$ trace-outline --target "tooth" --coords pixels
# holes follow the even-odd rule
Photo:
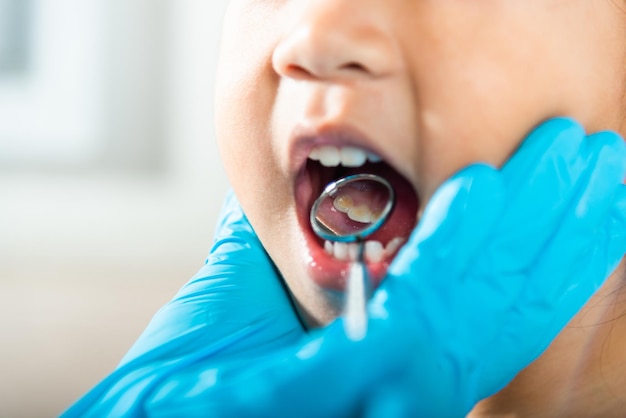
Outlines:
[[[309,159],[314,160],[318,160],[320,159],[319,154],[319,149],[317,148],[313,148],[315,149],[312,149],[309,155]]]
[[[339,165],[347,167],[359,167],[363,165],[368,161],[375,163],[382,161],[382,158],[376,154],[371,152],[367,152],[357,147],[350,146],[342,147],[338,147],[330,145],[324,145],[313,148],[309,155],[309,159],[319,161],[323,165],[329,167],[334,167]]]
[[[377,219],[377,214],[374,214],[366,204],[355,206],[351,197],[346,195],[338,195],[333,200],[333,206],[339,211],[347,214],[350,219],[362,223],[371,223]]]
[[[318,148],[318,154],[320,163],[324,166],[330,167],[334,167],[339,165],[340,161],[340,156],[339,151],[336,147],[332,146],[322,146]]]
[[[364,258],[369,262],[376,263],[382,261],[385,257],[389,257],[394,254],[405,241],[405,239],[400,237],[396,237],[383,246],[381,242],[372,240],[364,242]],[[337,259],[344,261],[356,261],[358,258],[359,248],[359,244],[355,243],[332,242],[325,239],[324,246],[325,252]]]
[[[382,158],[376,154],[369,152],[367,154],[367,158],[370,162],[375,163],[382,161]]]
[[[348,260],[348,244],[346,243],[340,242],[336,242],[334,245],[334,257],[340,260]]]
[[[346,195],[341,195],[336,197],[335,197],[333,201],[333,206],[339,211],[343,213],[347,213],[353,206],[353,201],[351,197]]]
[[[351,206],[347,212],[348,217],[353,220],[362,223],[372,223],[375,219],[375,218],[370,208],[366,205],[361,205],[357,206]]]
[[[378,241],[365,241],[365,256],[368,261],[374,263],[379,262],[383,259],[384,253],[384,249],[382,243]]]
[[[358,258],[359,248],[359,244],[355,243],[352,243],[348,244],[348,249],[349,259],[352,261],[356,261]]]
[[[333,255],[333,247],[334,249],[333,243],[327,240],[325,240],[324,245],[324,249],[328,255]]]
[[[363,165],[367,159],[367,155],[366,152],[358,148],[352,147],[342,147],[340,150],[340,157],[342,165],[348,167],[359,167]]]
[[[392,240],[388,242],[384,250],[386,255],[389,256],[396,252],[404,242],[405,241],[402,237],[397,237],[392,239]]]

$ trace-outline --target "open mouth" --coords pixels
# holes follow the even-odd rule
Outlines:
[[[295,185],[296,200],[299,222],[306,238],[309,254],[306,261],[309,277],[320,286],[327,289],[340,291],[344,290],[350,262],[357,259],[359,248],[357,243],[334,242],[320,238],[314,233],[309,220],[310,211],[315,201],[329,183],[346,176],[365,173],[377,175],[388,181],[394,190],[396,198],[395,204],[385,223],[365,239],[363,255],[374,287],[378,286],[386,274],[389,265],[416,225],[419,199],[412,185],[397,171],[377,155],[362,148],[350,145],[332,145],[325,144],[314,146],[310,149],[307,160],[299,174]],[[368,205],[374,207],[378,202],[362,202],[358,209],[364,209],[367,214]],[[348,213],[348,208],[342,207],[343,201],[335,205],[337,210]],[[360,214],[350,215],[352,220],[359,221]]]

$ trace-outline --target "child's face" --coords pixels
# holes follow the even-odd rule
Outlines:
[[[230,181],[262,243],[278,267],[310,324],[327,322],[338,313],[342,282],[347,264],[339,247],[330,256],[308,226],[308,213],[313,201],[327,182],[347,173],[367,171],[381,174],[390,179],[398,191],[397,209],[385,232],[377,237],[382,246],[405,239],[416,221],[416,217],[437,187],[450,175],[468,163],[480,161],[500,166],[534,125],[551,116],[568,115],[580,120],[588,130],[620,129],[623,116],[625,19],[612,0],[410,0],[232,0],[226,16],[217,86],[216,119],[221,152]],[[344,148],[350,146],[379,155],[384,161],[355,168],[322,167],[319,162],[307,161],[307,156],[324,144],[344,152],[343,165],[360,164],[363,154]],[[396,251],[390,248],[382,251],[371,250],[370,257],[383,259],[369,264],[379,279]],[[340,155],[329,151],[327,164]]]

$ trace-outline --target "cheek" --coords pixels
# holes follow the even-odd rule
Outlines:
[[[426,198],[430,197],[443,181],[462,168],[472,163],[479,162],[500,167],[514,151],[533,126],[545,118],[557,115],[556,107],[550,103],[550,99],[541,93],[541,89],[532,90],[519,83],[512,82],[510,77],[504,82],[496,76],[460,78],[456,72],[446,79],[424,84],[435,86],[446,86],[446,89],[434,89],[424,91],[424,109],[420,114],[419,129],[422,140],[420,159],[416,164],[419,178],[428,179],[425,186]]]
[[[281,197],[277,190],[285,189],[275,156],[275,146],[271,139],[270,123],[276,87],[270,65],[270,41],[263,38],[263,30],[254,27],[254,23],[243,20],[232,9],[226,17],[216,82],[215,111],[216,133],[220,152],[229,180],[243,207],[255,227],[261,229],[266,222],[267,215],[263,208],[272,207],[272,203],[278,201]],[[252,30],[255,34],[255,45],[250,46],[250,34]],[[235,14],[236,18],[228,17]]]
[[[624,82],[622,49],[616,48],[615,32],[602,26],[625,28],[615,22],[615,13],[603,3],[594,3],[593,14],[587,1],[557,8],[564,17],[556,20],[544,2],[524,2],[510,7],[504,1],[501,8],[482,14],[474,20],[467,18],[471,14],[445,15],[421,37],[413,44],[412,67],[418,69],[416,83],[419,95],[420,159],[416,164],[419,178],[428,178],[428,192],[432,192],[446,178],[467,164],[478,161],[498,166],[502,165],[532,128],[547,118],[558,116],[569,116],[578,120],[590,131],[619,128],[619,109],[623,108],[618,86]],[[621,40],[625,31],[620,30]],[[480,7],[472,2],[471,7]]]
[[[419,129],[422,140],[420,160],[416,164],[419,178],[427,179],[426,193],[429,198],[443,181],[463,167],[476,162],[500,166],[508,159],[531,129],[546,118],[564,115],[574,116],[570,110],[576,106],[576,101],[572,98],[568,88],[557,81],[560,70],[549,63],[539,64],[530,72],[529,67],[540,55],[553,56],[552,51],[542,51],[532,46],[540,41],[529,38],[523,48],[516,49],[508,45],[478,39],[468,44],[462,55],[456,48],[444,46],[433,55],[421,58],[420,66],[431,70],[422,72],[417,83],[421,88],[420,97]],[[482,45],[492,45],[492,49],[486,49]]]
[[[229,181],[254,227],[260,231],[271,221],[265,208],[280,208],[281,189],[286,189],[277,165],[267,123],[269,119],[268,106],[260,105],[263,101],[263,93],[255,90],[254,84],[240,83],[238,87],[228,88],[229,94],[218,99],[219,103],[216,107],[216,130],[220,152]]]

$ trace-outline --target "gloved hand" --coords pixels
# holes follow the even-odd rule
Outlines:
[[[626,150],[620,136],[606,132],[587,137],[581,127],[569,119],[555,119],[538,127],[501,171],[477,164],[460,172],[440,188],[426,210],[416,230],[391,267],[389,275],[369,305],[370,320],[367,337],[357,342],[347,339],[340,319],[302,344],[257,358],[246,357],[219,364],[215,381],[194,397],[195,410],[186,397],[153,396],[148,410],[156,416],[201,414],[224,417],[268,416],[277,417],[339,417],[343,416],[400,417],[464,417],[479,400],[498,391],[538,356],[609,275],[626,252],[626,193],[621,183],[626,173]]]
[[[433,198],[409,242],[394,261],[389,275],[369,305],[369,332],[361,341],[351,341],[344,333],[341,319],[299,343],[294,343],[301,333],[295,322],[287,319],[285,338],[274,345],[262,337],[258,351],[238,338],[237,325],[211,321],[213,307],[209,304],[195,306],[193,297],[185,298],[188,306],[179,321],[168,321],[166,311],[159,314],[173,331],[151,324],[157,336],[144,339],[153,349],[146,351],[135,348],[123,366],[100,385],[103,389],[69,412],[82,416],[130,415],[171,416],[342,416],[346,415],[452,417],[465,415],[479,399],[498,391],[541,352],[612,271],[626,250],[626,194],[621,185],[626,165],[626,151],[620,137],[608,132],[586,137],[581,128],[569,119],[556,119],[535,130],[502,171],[479,165],[466,168],[443,185]],[[168,349],[169,333],[183,337],[199,327],[221,337],[197,343],[194,337],[188,339],[189,348],[177,343],[173,356]],[[201,317],[208,325],[186,319]]]
[[[65,413],[64,417],[143,416],[153,393],[165,387],[193,386],[198,380],[209,378],[207,373],[217,362],[246,353],[251,355],[273,351],[278,348],[298,341],[304,332],[281,280],[234,196],[231,192],[227,197],[217,226],[213,245],[204,267],[181,289],[177,295],[156,314],[146,329],[124,358],[118,368]],[[190,399],[195,408],[202,407]]]

